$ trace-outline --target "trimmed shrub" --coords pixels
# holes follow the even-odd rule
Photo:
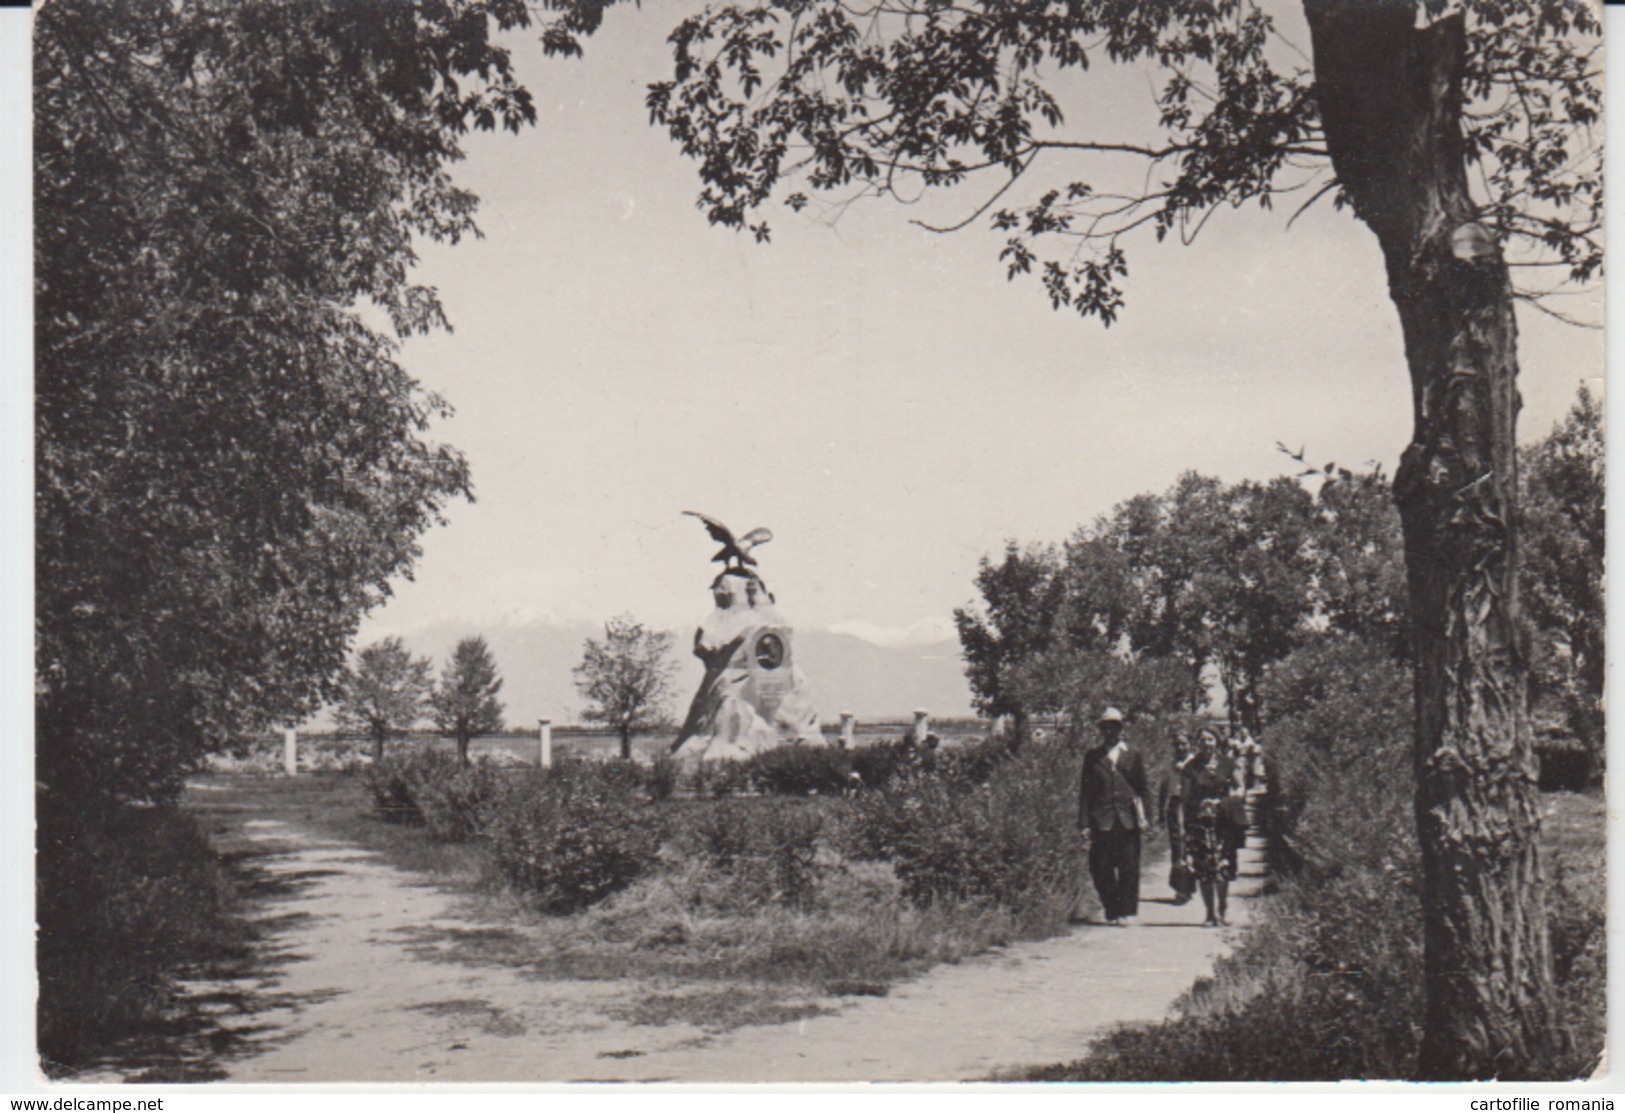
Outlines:
[[[801,745],[780,745],[753,755],[744,764],[752,783],[762,791],[782,795],[839,794],[846,788],[852,767],[851,759],[846,751],[833,747]]]
[[[939,750],[933,755],[936,772],[970,784],[985,784],[989,782],[1000,765],[1012,757],[1013,752],[1007,739],[988,737]]]
[[[479,761],[463,767],[452,754],[441,755],[449,764],[442,762],[422,768],[423,775],[413,783],[414,799],[428,833],[439,841],[452,842],[469,841],[481,835],[495,801],[505,789],[506,776],[496,768]]]
[[[847,752],[851,769],[858,773],[865,787],[874,788],[884,785],[901,772],[908,763],[909,752],[900,739],[857,746]]]
[[[627,886],[653,866],[660,841],[654,817],[645,801],[641,775],[626,763],[569,762],[516,778],[498,798],[484,829],[498,872],[509,884],[549,912],[566,913],[582,909]]]

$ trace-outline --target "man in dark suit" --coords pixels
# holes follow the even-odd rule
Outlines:
[[[1080,790],[1079,827],[1089,833],[1089,866],[1107,923],[1116,925],[1137,915],[1142,831],[1146,823],[1146,776],[1142,758],[1123,738],[1124,715],[1111,706],[1104,711],[1097,724],[1101,741],[1085,755]]]

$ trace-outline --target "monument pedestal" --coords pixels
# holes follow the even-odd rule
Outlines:
[[[706,665],[706,672],[673,749],[685,760],[742,759],[781,744],[825,745],[805,678],[794,662],[792,630],[777,612],[759,578],[732,571],[719,577],[713,588],[718,608],[702,623],[696,634],[694,652]]]

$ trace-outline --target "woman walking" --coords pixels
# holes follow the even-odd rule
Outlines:
[[[1238,763],[1225,753],[1217,733],[1212,728],[1202,728],[1194,738],[1194,752],[1179,766],[1184,782],[1185,847],[1191,871],[1196,876],[1207,915],[1206,924],[1214,927],[1227,924],[1228,885],[1236,876],[1232,826],[1227,815],[1227,799],[1244,791],[1243,773]]]

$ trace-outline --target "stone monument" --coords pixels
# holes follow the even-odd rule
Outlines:
[[[723,548],[713,559],[725,565],[711,585],[715,607],[695,631],[694,652],[705,666],[705,673],[672,750],[686,760],[741,759],[779,744],[825,744],[805,678],[795,662],[793,631],[777,610],[775,599],[757,572],[750,550],[772,538],[769,530],[757,529],[737,540],[721,522],[693,512],[684,512],[700,518]]]

